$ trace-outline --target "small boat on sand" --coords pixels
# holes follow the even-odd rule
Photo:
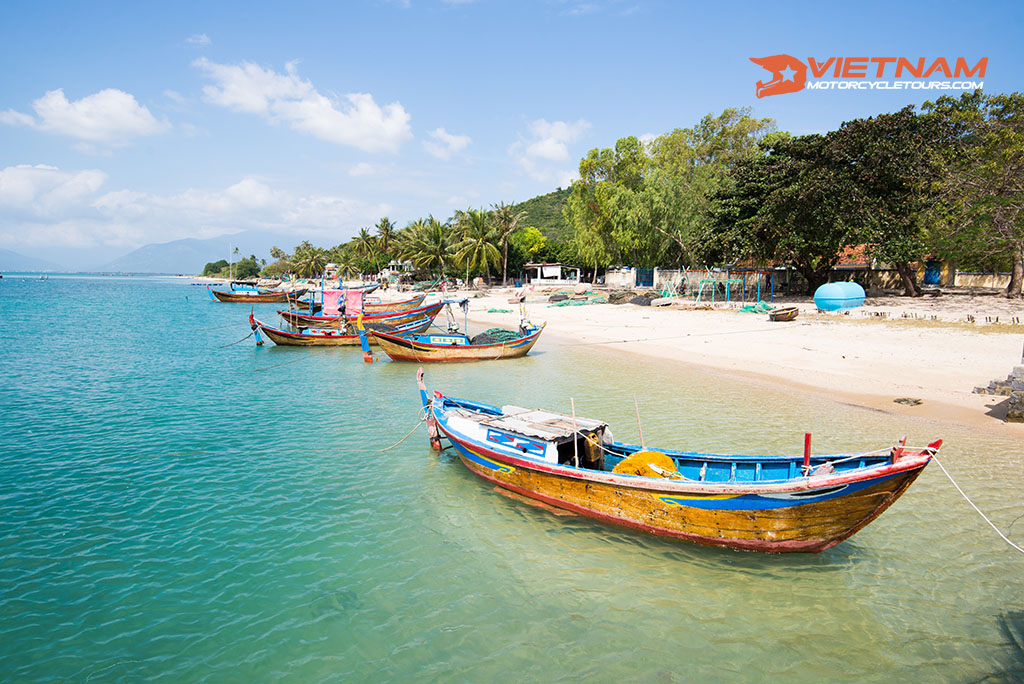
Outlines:
[[[840,543],[878,517],[906,491],[941,447],[942,439],[922,447],[906,447],[904,438],[891,447],[866,453],[831,455],[810,455],[810,435],[806,435],[804,456],[720,455],[664,449],[655,450],[615,441],[606,422],[518,406],[496,406],[427,392],[420,369],[419,386],[433,446],[440,449],[440,439],[447,439],[464,465],[475,474],[501,488],[544,503],[615,524],[706,545],[765,552],[819,552]]]
[[[797,318],[800,309],[794,306],[772,310],[768,315],[770,321],[779,322],[791,321]]]

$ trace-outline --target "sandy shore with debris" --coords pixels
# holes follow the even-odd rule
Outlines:
[[[973,388],[1007,376],[1022,360],[1024,338],[1024,303],[989,294],[962,293],[914,299],[899,297],[869,299],[864,306],[845,315],[818,313],[811,299],[776,300],[774,306],[796,306],[802,311],[796,320],[785,323],[769,321],[766,314],[738,312],[740,304],[717,304],[712,308],[696,308],[691,299],[663,307],[604,304],[550,306],[547,292],[533,291],[526,298],[532,322],[549,324],[538,346],[597,345],[675,362],[693,364],[733,374],[768,379],[803,391],[816,392],[878,410],[954,422],[1024,436],[1024,424],[1004,424],[1007,397],[973,394]],[[492,290],[485,293],[460,293],[472,297],[470,314],[471,328],[498,326],[514,329],[518,322],[518,307],[508,302],[513,290]],[[920,400],[897,404],[895,399]]]

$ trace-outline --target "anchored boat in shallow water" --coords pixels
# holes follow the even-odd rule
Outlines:
[[[426,392],[421,369],[419,384],[434,447],[440,448],[440,438],[447,438],[465,466],[477,475],[505,489],[545,503],[616,524],[707,545],[766,552],[820,552],[842,542],[877,517],[902,495],[941,447],[942,439],[922,447],[906,447],[903,440],[893,447],[860,454],[810,456],[808,444],[803,456],[716,455],[672,450],[654,451],[614,441],[606,422],[511,406],[498,407]]]

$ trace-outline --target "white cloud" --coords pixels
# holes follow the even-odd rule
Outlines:
[[[554,121],[550,123],[543,119],[537,119],[530,124],[531,139],[527,142],[526,156],[538,157],[558,162],[569,161],[568,144],[577,141],[590,126],[589,122],[581,119],[575,122]]]
[[[602,9],[598,4],[592,3],[576,3],[563,13],[570,16],[582,16],[596,13]]]
[[[108,178],[99,170],[63,171],[55,167],[22,165],[0,169],[0,246],[14,249],[53,246],[89,248],[103,245],[129,249],[155,242],[164,242],[187,237],[210,237],[237,232],[240,228],[269,230],[322,239],[325,243],[336,244],[357,231],[359,226],[369,225],[394,209],[385,203],[371,204],[358,199],[326,194],[299,194],[273,187],[270,182],[250,176],[222,189],[191,188],[177,194],[163,195],[124,189],[104,191]]]
[[[294,129],[333,143],[351,146],[370,152],[397,152],[403,143],[412,138],[409,122],[410,116],[398,102],[379,107],[369,93],[352,93],[345,96],[344,101],[328,98],[316,90],[312,83],[298,77],[296,62],[287,63],[285,75],[246,61],[239,66],[217,64],[203,58],[193,62],[215,83],[202,88],[206,101],[235,111],[260,115],[272,122],[284,121]]]
[[[584,119],[573,122],[558,121],[550,122],[544,119],[537,119],[529,124],[529,136],[509,145],[508,152],[528,175],[536,180],[544,182],[558,182],[560,187],[566,187],[576,175],[575,169],[564,166],[571,163],[572,159],[569,152],[569,145],[578,141],[592,125]]]
[[[187,43],[196,45],[207,46],[211,44],[211,39],[204,33],[200,34],[195,34],[186,39]]]
[[[67,212],[76,213],[93,198],[107,180],[107,174],[98,170],[85,170],[74,172],[66,172],[49,165],[18,165],[0,170],[0,215],[20,214],[41,218]]]
[[[381,171],[381,168],[367,162],[361,162],[354,165],[348,169],[348,175],[355,177],[365,177],[379,175]]]
[[[135,137],[159,134],[171,126],[166,122],[158,121],[145,106],[139,104],[131,94],[115,89],[105,89],[76,101],[69,101],[61,88],[48,92],[33,102],[33,108],[38,119],[30,115],[10,110],[0,113],[0,123],[28,126],[44,132],[64,135],[93,143],[123,146]]]
[[[442,126],[428,133],[428,135],[434,140],[430,141],[423,141],[424,148],[432,155],[438,158],[447,160],[455,153],[464,149],[472,142],[469,136],[450,134]]]

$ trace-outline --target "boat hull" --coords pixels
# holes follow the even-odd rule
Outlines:
[[[391,358],[396,361],[435,362],[464,362],[524,357],[533,347],[543,329],[543,326],[530,334],[511,341],[487,345],[447,345],[422,343],[414,339],[403,338],[387,334],[374,333],[372,337],[376,339],[378,346]]]
[[[779,322],[783,322],[795,320],[799,313],[799,309],[795,307],[789,307],[770,312],[768,316],[770,321]]]

